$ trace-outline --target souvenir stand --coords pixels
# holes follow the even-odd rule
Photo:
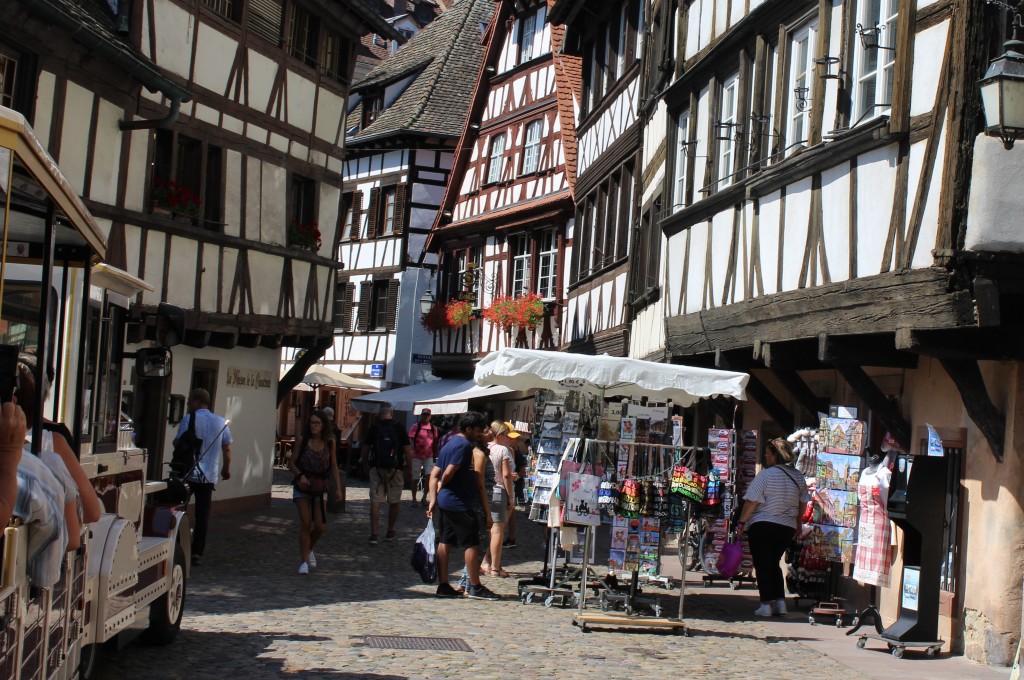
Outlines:
[[[643,398],[670,402],[685,408],[702,399],[721,395],[745,400],[746,374],[606,356],[592,356],[513,348],[507,348],[487,355],[477,364],[474,380],[479,384],[498,384],[517,389],[533,388],[586,395],[603,408],[606,399],[616,397],[639,401]],[[635,617],[606,613],[596,614],[585,612],[591,549],[594,538],[594,526],[600,524],[598,509],[588,503],[577,503],[567,489],[564,495],[567,521],[584,525],[580,577],[576,593],[578,610],[572,623],[584,629],[588,626],[634,626],[685,629],[683,620],[684,588],[680,588],[679,610],[676,618]],[[579,479],[559,474],[560,481],[565,476],[570,488],[577,491],[592,486],[599,477],[585,473],[598,471],[598,450],[610,442],[600,439],[579,437],[580,443],[569,453],[576,469],[568,474],[592,479]],[[544,487],[535,481],[535,502],[545,495]],[[591,421],[583,424],[588,432],[595,433],[597,424]],[[560,458],[559,472],[569,458],[563,454]],[[548,492],[548,496],[559,501],[557,492]],[[540,450],[544,449],[542,422]]]

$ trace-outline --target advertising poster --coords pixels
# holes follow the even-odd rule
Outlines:
[[[818,453],[816,481],[819,489],[830,489],[856,492],[858,486],[860,458],[856,456],[828,453]]]
[[[856,528],[858,516],[858,496],[856,492],[831,489],[819,489],[813,495],[813,508],[812,523],[849,528]]]
[[[848,563],[853,561],[854,529],[843,527],[820,524],[813,524],[810,536],[805,541],[804,551],[812,557],[834,562],[843,562]]]
[[[916,611],[918,610],[919,593],[919,585],[920,571],[918,567],[904,567],[901,606],[905,609]]]
[[[636,436],[637,420],[635,416],[627,416],[622,418],[621,417],[620,434],[619,438],[620,442],[625,442],[632,443],[636,441]]]

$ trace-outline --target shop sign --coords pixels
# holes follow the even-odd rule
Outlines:
[[[251,389],[270,389],[273,385],[273,375],[271,371],[265,370],[244,368],[228,367],[226,370],[225,384],[229,387]]]
[[[432,355],[419,354],[413,353],[410,361],[414,364],[424,364],[428,365],[432,363]]]
[[[571,377],[560,380],[558,384],[563,387],[571,389],[576,389],[584,387],[586,385],[586,381],[581,378]]]
[[[370,378],[384,378],[384,363],[372,363],[370,369]]]

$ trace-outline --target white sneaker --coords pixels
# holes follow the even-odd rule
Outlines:
[[[308,554],[307,563],[310,568],[317,568],[317,560],[312,550]]]
[[[774,604],[772,609],[772,613],[776,616],[784,616],[788,613],[786,605],[784,599],[778,599]]]
[[[304,575],[309,574],[309,565],[307,562],[303,562],[299,567],[298,572],[300,575]]]
[[[768,617],[772,615],[772,608],[771,604],[767,603],[763,603],[754,611],[754,615],[757,616]]]

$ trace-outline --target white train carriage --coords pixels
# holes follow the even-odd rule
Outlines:
[[[30,525],[16,518],[4,529],[0,575],[0,679],[30,680],[92,675],[101,645],[143,630],[156,643],[170,643],[180,626],[188,572],[189,530],[182,484],[146,480],[146,452],[134,446],[131,428],[120,413],[125,322],[131,299],[148,287],[144,282],[102,263],[107,249],[103,233],[21,115],[0,106],[0,368],[0,389],[12,383],[10,358],[18,351],[37,355],[37,385],[47,365],[53,370],[53,390],[35,410],[48,420],[65,423],[103,506],[100,520],[83,526],[81,549],[66,553],[61,578],[50,588],[30,582],[28,569]],[[139,379],[166,379],[170,371],[170,352],[155,347],[137,354],[135,372]]]

